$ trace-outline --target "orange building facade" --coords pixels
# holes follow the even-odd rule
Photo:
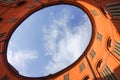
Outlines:
[[[0,0],[0,80],[120,80],[120,0]],[[92,37],[90,42],[87,48],[84,53],[79,59],[69,66],[61,71],[54,74],[51,74],[47,76],[32,78],[19,75],[19,72],[16,70],[8,63],[7,58],[7,49],[8,43],[12,34],[21,22],[26,19],[30,15],[38,10],[42,9],[49,6],[55,5],[59,5],[60,4],[68,4],[73,5],[79,7],[85,11],[89,17],[91,21],[92,25]]]

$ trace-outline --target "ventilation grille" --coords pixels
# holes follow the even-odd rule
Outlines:
[[[112,16],[116,18],[120,18],[120,2],[115,2],[117,3],[113,3],[106,5],[106,6]]]
[[[120,58],[120,42],[116,42],[115,44],[114,53],[118,55],[116,56],[119,56]]]

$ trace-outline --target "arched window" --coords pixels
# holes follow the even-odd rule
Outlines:
[[[97,65],[97,67],[101,68],[100,67],[102,63],[104,61],[102,59],[100,60],[99,61]]]
[[[88,75],[84,77],[83,80],[89,80],[90,79],[89,75]]]

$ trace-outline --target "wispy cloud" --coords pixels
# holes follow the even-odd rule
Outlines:
[[[8,46],[12,46],[8,48],[8,54],[7,52],[8,56],[7,54],[8,62],[16,68],[17,68],[17,69],[20,73],[22,76],[23,74],[27,76],[28,75],[30,74],[27,72],[27,70],[29,66],[26,66],[30,63],[32,63],[30,62],[38,58],[36,51],[29,51],[17,50],[17,51],[13,49],[15,48],[11,45]]]
[[[44,45],[47,52],[46,55],[48,55],[52,56],[51,62],[50,60],[48,64],[45,68],[45,72],[48,73],[54,73],[66,67],[72,63],[80,57],[80,54],[81,56],[83,52],[86,48],[88,44],[91,37],[91,25],[89,20],[87,16],[88,15],[83,15],[83,23],[75,26],[70,26],[69,23],[71,23],[72,19],[74,19],[74,15],[72,15],[69,9],[65,8],[60,12],[59,18],[57,18],[54,16],[53,15],[53,20],[50,22],[52,23],[46,26],[44,26],[44,34],[45,32],[44,41],[45,41]]]
[[[40,75],[45,75],[49,74],[50,73],[54,73],[66,67],[72,63],[80,57],[88,44],[91,36],[91,26],[90,22],[88,18],[85,14],[80,16],[82,16],[79,21],[81,21],[80,22],[76,24],[76,16],[71,13],[75,13],[73,12],[71,12],[70,8],[65,7],[64,9],[63,7],[59,14],[56,15],[55,13],[51,12],[50,14],[52,17],[52,19],[50,19],[50,22],[46,23],[46,25],[40,27],[40,29],[43,29],[41,33],[42,35],[43,33],[43,39],[44,43],[41,43],[40,41],[40,45],[42,45],[42,49],[46,49],[42,51],[41,49],[34,51],[36,50],[25,50],[23,46],[23,48],[21,50],[18,44],[19,43],[19,39],[17,43],[13,40],[10,42],[7,55],[9,63],[13,65],[20,73],[21,74],[27,76],[31,76],[33,75],[28,73],[27,70],[33,67],[33,65],[30,66],[28,66],[28,64],[35,60],[39,60],[34,62],[36,63],[40,63],[42,64],[37,65],[34,65],[35,66],[37,66],[38,69],[35,70],[39,71],[39,65],[41,70],[42,69],[41,67],[43,63],[45,65],[46,65],[41,72],[43,72],[42,74],[39,72],[37,72],[33,74],[36,75],[36,73],[40,73]],[[41,54],[36,53],[38,52],[39,50]],[[27,49],[29,49],[30,46],[29,45]],[[73,24],[74,24],[74,26],[70,25]],[[48,58],[51,60],[47,60]],[[46,60],[42,60],[42,59],[46,59]],[[33,39],[32,35],[31,38]],[[31,25],[28,23],[27,23],[27,24]],[[43,55],[42,56],[42,57],[39,56]],[[23,34],[25,34],[24,32]],[[17,35],[16,37],[18,37]],[[22,37],[24,37],[23,35]],[[33,46],[35,46],[34,44]],[[18,50],[17,48],[18,46]],[[46,62],[48,61],[48,63]],[[21,29],[22,31],[22,28]],[[42,53],[43,52],[45,53]],[[48,57],[45,57],[46,56]],[[45,71],[45,74],[44,73]]]

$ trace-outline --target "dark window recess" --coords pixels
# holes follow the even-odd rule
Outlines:
[[[82,72],[85,68],[85,64],[83,62],[80,66],[80,71]]]
[[[88,75],[82,80],[89,80],[89,76]]]
[[[9,80],[9,78],[6,74],[1,80]]]
[[[114,52],[116,55],[120,57],[120,42],[115,42]]]
[[[120,18],[120,2],[117,2],[113,3],[106,5],[107,8],[111,15],[116,18]]]
[[[95,15],[93,16],[98,16],[98,14],[96,10],[91,10],[91,12]]]
[[[0,38],[4,37],[5,33],[1,33],[0,36]]]
[[[101,73],[102,76],[104,80],[118,80],[114,73],[110,70],[108,66],[106,66]]]
[[[3,19],[2,16],[1,18],[0,16],[0,23]]]
[[[69,80],[69,73],[64,76],[64,80]]]
[[[92,48],[92,51],[90,53],[91,57],[94,58],[96,54],[96,53]]]
[[[102,34],[98,33],[97,34],[97,39],[101,41],[102,41]]]
[[[17,6],[21,6],[25,4],[27,2],[25,1],[21,1],[17,3]]]

